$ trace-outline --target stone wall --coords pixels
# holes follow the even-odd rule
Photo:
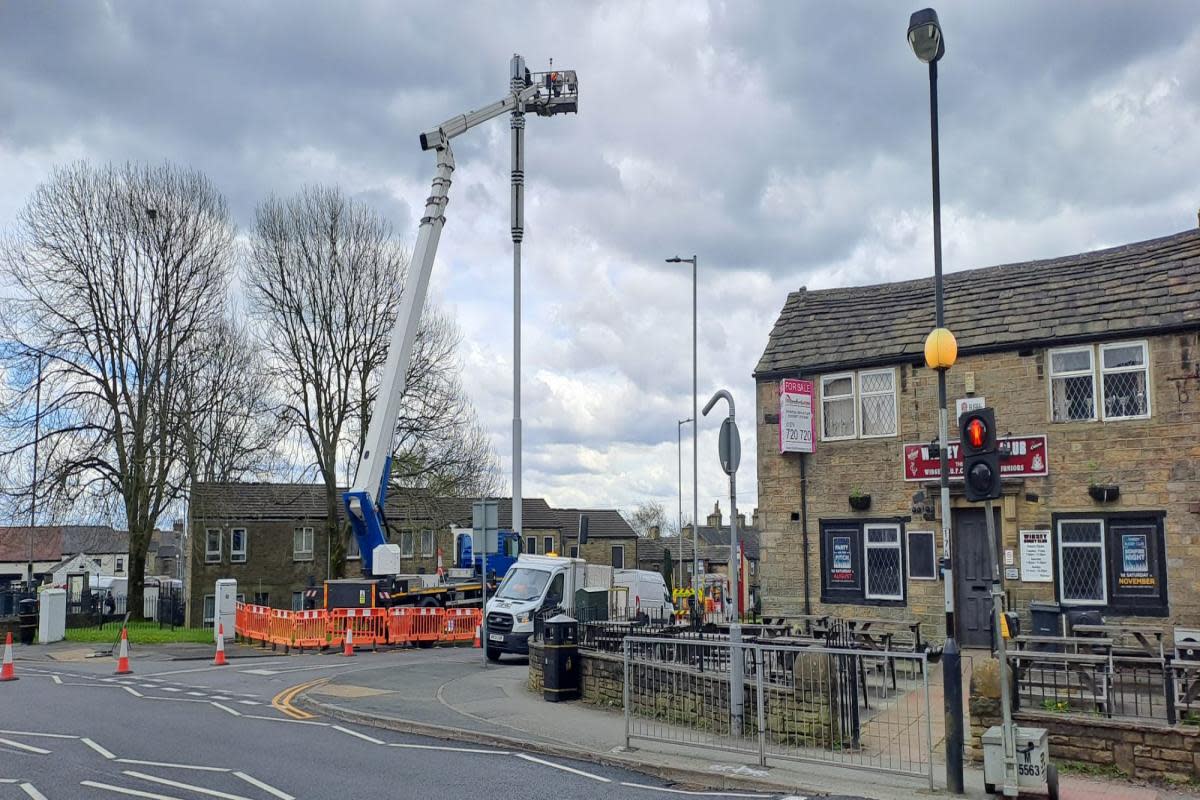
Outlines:
[[[1169,620],[1176,623],[1200,617],[1200,583],[1195,576],[1200,557],[1200,381],[1195,378],[1195,362],[1200,353],[1200,335],[1189,333],[1149,338],[1151,418],[1143,420],[1051,422],[1046,349],[964,356],[947,375],[953,438],[957,439],[953,400],[966,396],[965,377],[973,375],[975,394],[995,408],[1000,431],[1048,437],[1048,476],[1007,482],[1000,505],[1000,549],[1013,551],[1020,565],[1019,530],[1051,528],[1052,513],[1164,512]],[[895,364],[898,432],[894,437],[824,442],[820,436],[821,412],[819,375],[797,375],[817,382],[814,417],[818,432],[815,453],[806,455],[810,571],[808,577],[814,612],[862,615],[861,607],[821,603],[820,520],[900,519],[908,530],[934,530],[938,558],[942,557],[940,520],[912,516],[912,494],[923,489],[936,509],[937,485],[902,480],[903,445],[937,438],[937,373],[920,365],[919,350],[914,363]],[[757,465],[762,552],[760,566],[764,613],[802,613],[804,590],[800,455],[778,453],[778,380],[760,380],[757,385]],[[908,580],[904,605],[871,608],[869,616],[899,616],[920,618],[932,639],[943,626],[943,586],[940,580]],[[1005,580],[1014,607],[1024,612],[1030,600],[1054,600],[1055,584]],[[1119,484],[1120,499],[1101,505],[1088,496],[1087,487],[1093,481]],[[855,487],[873,498],[868,512],[850,510],[847,497]],[[970,508],[961,495],[961,483],[952,483],[952,507]]]
[[[535,641],[531,638],[529,642],[529,669],[527,685],[530,692],[539,695],[543,694],[544,656],[542,644]]]
[[[1013,715],[1020,725],[1045,728],[1048,732],[1050,755],[1053,760],[1077,762],[1117,770],[1129,778],[1178,784],[1200,781],[1200,726],[1170,726],[1134,721],[1068,714],[1022,710]],[[991,726],[1001,723],[1001,708],[999,698],[998,660],[990,659],[976,662],[971,682],[969,755],[973,761],[983,762],[981,735]]]

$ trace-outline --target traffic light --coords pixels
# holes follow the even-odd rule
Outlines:
[[[996,499],[1001,496],[1000,454],[998,448],[994,412],[992,408],[981,408],[964,413],[960,422],[960,444],[962,455],[966,499],[973,502]]]

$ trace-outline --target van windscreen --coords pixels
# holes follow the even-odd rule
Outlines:
[[[546,571],[527,568],[513,567],[506,575],[496,594],[496,598],[518,601],[528,601],[537,599],[541,596],[550,577],[550,573]]]

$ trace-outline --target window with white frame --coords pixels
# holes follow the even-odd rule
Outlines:
[[[423,557],[433,557],[435,553],[435,542],[434,531],[430,529],[424,529],[420,532],[421,544],[421,553]]]
[[[572,558],[579,558],[579,547],[573,544],[569,549],[569,556]]]
[[[890,369],[859,372],[859,405],[861,424],[861,436],[866,437],[874,437],[895,436],[896,432],[896,408],[895,371]]]
[[[1104,550],[1104,535],[1103,520],[1060,520],[1058,528],[1059,560],[1059,582],[1062,602],[1082,605],[1105,605],[1107,601],[1107,586]]]
[[[115,561],[115,572],[120,573],[124,572],[124,559],[121,557],[117,557]]]
[[[311,527],[300,527],[294,529],[293,550],[293,561],[309,561],[313,560],[314,554],[314,529]]]
[[[543,536],[543,554],[549,554],[555,551],[553,536]]]
[[[1049,350],[1051,420],[1056,422],[1079,421],[1144,419],[1150,416],[1148,347],[1146,341],[1079,346]]]
[[[893,524],[866,524],[864,528],[865,595],[867,599],[890,600],[902,600],[904,583],[903,572],[903,560],[900,537],[900,526]]]
[[[855,438],[857,434],[854,391],[854,373],[845,373],[836,375],[822,376],[821,381],[822,419],[822,435],[824,440],[848,439]]]
[[[402,530],[400,533],[400,549],[402,558],[412,558],[414,555],[414,531],[410,530]]]
[[[822,438],[827,441],[845,439],[891,437],[898,434],[897,413],[896,372],[891,368],[821,376]]]
[[[215,595],[209,594],[204,596],[203,601],[203,609],[202,624],[209,625],[213,624],[215,616]]]
[[[907,531],[908,547],[908,562],[909,578],[916,580],[936,580],[938,576],[938,569],[934,531]]]
[[[300,611],[304,610],[304,597],[302,591],[293,591],[291,594],[291,611]]]
[[[247,556],[247,533],[245,528],[233,528],[231,531],[231,547],[230,560],[234,563],[245,563]]]
[[[611,548],[611,566],[615,569],[624,569],[624,545],[613,545]]]
[[[221,560],[221,554],[222,532],[220,528],[206,528],[205,545],[205,563],[219,563]]]
[[[346,555],[346,559],[351,560],[361,560],[361,550],[356,535],[351,533],[347,543]],[[386,539],[391,540],[389,535]]]
[[[532,535],[526,537],[526,542],[525,553],[530,554],[537,554],[538,550],[537,543],[537,537]]]
[[[1148,387],[1149,371],[1146,342],[1106,344],[1100,346],[1101,390],[1102,397],[1101,406],[1106,420],[1134,419],[1150,417],[1150,411]]]

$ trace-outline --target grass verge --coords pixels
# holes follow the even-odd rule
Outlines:
[[[168,627],[160,628],[156,622],[130,622],[127,627],[127,634],[130,644],[213,643],[213,634],[211,628],[189,628],[177,627],[173,630]],[[119,626],[108,625],[104,627],[72,628],[65,631],[66,640],[72,642],[102,644],[111,644],[118,639],[120,632]]]

